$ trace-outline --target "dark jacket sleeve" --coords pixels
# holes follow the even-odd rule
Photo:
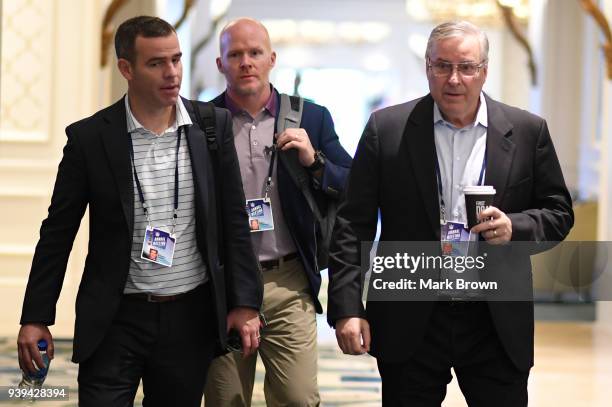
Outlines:
[[[73,126],[69,126],[66,130],[68,139],[63,151],[63,158],[60,162],[47,218],[42,223],[40,230],[40,237],[36,247],[25,295],[20,323],[42,323],[46,325],[54,325],[56,312],[56,305],[62,286],[68,260],[72,247],[88,202],[88,188],[86,171],[82,152],[78,144],[77,132]]]
[[[519,213],[513,213],[507,214],[512,223],[512,241],[547,242],[561,242],[566,236],[573,225],[574,219],[571,198],[565,184],[560,165],[545,121],[541,120],[535,151],[533,175],[533,183],[530,209],[525,210]]]
[[[225,264],[226,291],[229,310],[236,307],[241,306],[260,309],[263,298],[263,284],[258,262],[253,251],[245,206],[245,199],[237,155],[233,140],[231,116],[227,110],[216,108],[217,118],[224,123],[224,131],[222,137],[222,157],[220,162],[222,177],[221,187],[223,208],[221,212],[223,227],[223,237]]]
[[[328,321],[333,327],[338,319],[349,317],[366,317],[362,301],[362,271],[361,264],[362,250],[369,251],[376,234],[378,215],[379,151],[375,115],[371,115],[360,141],[353,161],[346,192],[346,199],[340,206],[335,226],[330,250],[328,300]]]
[[[333,120],[329,111],[324,107],[322,107],[322,120],[320,120],[321,126],[320,130],[319,149],[324,153],[327,158],[321,181],[321,190],[327,194],[335,197],[343,192],[351,165],[352,160],[350,156],[342,146],[335,131]]]

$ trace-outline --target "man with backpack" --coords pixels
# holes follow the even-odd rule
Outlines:
[[[326,108],[301,99],[279,94],[270,84],[269,75],[276,59],[266,27],[254,19],[241,18],[226,25],[220,35],[220,55],[217,59],[217,67],[227,80],[227,90],[212,101],[216,106],[228,108],[233,114],[234,139],[246,196],[246,207],[250,220],[257,220],[258,228],[251,230],[252,242],[263,271],[264,295],[262,310],[266,325],[261,332],[260,354],[266,369],[264,390],[267,404],[275,406],[303,405],[314,406],[320,403],[317,382],[316,312],[321,313],[322,308],[317,298],[321,282],[319,270],[324,267],[326,248],[329,242],[329,223],[336,216],[333,209],[342,194],[352,160],[339,143],[330,114]],[[205,399],[208,406],[250,405],[255,374],[256,356],[244,357],[235,352],[214,360],[205,392]]]

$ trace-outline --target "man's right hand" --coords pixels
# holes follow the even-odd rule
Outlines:
[[[258,311],[252,308],[246,307],[236,307],[229,312],[227,316],[227,326],[228,332],[233,328],[240,334],[242,342],[243,352],[243,357],[245,358],[255,353],[260,344],[260,330],[261,324]]]
[[[44,367],[44,363],[38,349],[38,341],[42,339],[46,340],[48,344],[47,353],[50,360],[53,359],[54,347],[51,333],[46,325],[38,323],[30,323],[22,325],[20,329],[17,340],[19,365],[22,370],[34,375],[37,370],[36,366],[40,369]],[[34,366],[33,359],[36,364]]]
[[[338,344],[342,351],[346,354],[358,355],[369,352],[371,339],[369,324],[366,319],[355,317],[339,319],[336,323],[336,336]]]

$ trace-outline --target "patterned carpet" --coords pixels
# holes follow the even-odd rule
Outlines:
[[[351,356],[343,355],[336,346],[333,333],[324,321],[323,316],[319,316],[318,320],[319,330],[319,367],[318,382],[323,406],[348,406],[373,407],[381,405],[381,389],[380,380],[374,359],[368,356]],[[52,363],[49,375],[45,384],[52,386],[68,386],[70,390],[69,401],[37,401],[34,405],[42,407],[77,407],[77,365],[70,362],[71,350],[71,341],[61,340],[55,340],[56,355]],[[21,373],[18,367],[15,338],[0,338],[0,386],[16,386],[21,378]],[[253,406],[266,406],[263,391],[264,368],[262,364],[258,363],[257,368],[256,383],[253,396]],[[5,387],[0,395],[0,406],[31,405],[27,402],[9,400]],[[139,389],[135,405],[141,407],[142,393]]]

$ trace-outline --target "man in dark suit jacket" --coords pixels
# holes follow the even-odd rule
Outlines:
[[[304,196],[292,180],[286,166],[287,160],[296,159],[311,182],[312,193],[322,206],[342,193],[352,159],[339,143],[330,114],[326,108],[310,102],[304,102],[300,128],[289,129],[275,135],[280,106],[279,94],[269,82],[269,74],[275,63],[276,55],[272,49],[267,30],[259,21],[243,18],[229,23],[222,31],[220,37],[220,55],[217,59],[217,67],[227,80],[227,90],[212,101],[216,106],[229,108],[233,115],[234,135],[246,197],[251,202],[268,196],[272,209],[274,230],[261,230],[262,222],[258,222],[260,228],[252,233],[253,244],[264,272],[264,304],[262,311],[269,323],[262,331],[262,340],[259,352],[266,367],[265,397],[269,405],[318,405],[316,327],[315,312],[323,312],[317,297],[321,284],[315,235],[315,218]],[[216,359],[212,365],[205,393],[206,404],[210,406],[250,405],[255,371],[256,356],[244,360],[235,354]]]
[[[545,121],[537,116],[492,100],[481,91],[487,72],[488,42],[485,33],[470,23],[443,23],[432,31],[426,53],[430,94],[422,98],[373,113],[365,129],[354,159],[347,189],[347,199],[339,211],[331,252],[328,319],[335,328],[339,345],[346,354],[370,353],[377,358],[383,386],[383,406],[439,406],[444,398],[447,384],[451,381],[450,367],[454,369],[469,406],[527,406],[527,378],[533,362],[533,301],[443,301],[367,302],[365,310],[361,301],[361,242],[374,241],[380,210],[381,232],[380,241],[441,242],[441,220],[463,223],[466,217],[462,186],[475,185],[483,169],[484,183],[497,189],[493,205],[480,214],[482,222],[471,230],[494,247],[503,249],[511,241],[562,241],[574,223],[571,202]],[[525,267],[507,270],[505,278],[526,283],[531,291],[531,272],[528,255],[513,260]]]
[[[35,347],[38,340],[47,339],[51,357],[54,344],[48,326],[54,323],[56,306],[72,245],[84,212],[89,206],[89,250],[77,298],[73,361],[79,364],[79,406],[132,406],[141,378],[144,386],[145,405],[168,406],[200,406],[208,366],[219,346],[224,347],[227,328],[240,331],[246,354],[254,352],[258,345],[258,312],[262,299],[261,279],[250,241],[238,164],[232,136],[230,115],[226,110],[216,109],[216,133],[220,147],[219,166],[225,180],[220,189],[223,208],[217,206],[214,172],[205,136],[197,123],[189,102],[178,96],[182,75],[181,53],[177,36],[172,26],[159,18],[142,16],[127,20],[118,29],[115,40],[119,69],[128,82],[128,94],[115,104],[66,128],[68,139],[59,168],[48,216],[42,224],[25,296],[18,342],[19,360],[21,368],[31,372],[43,363]],[[174,254],[165,250],[167,245],[174,248]]]

